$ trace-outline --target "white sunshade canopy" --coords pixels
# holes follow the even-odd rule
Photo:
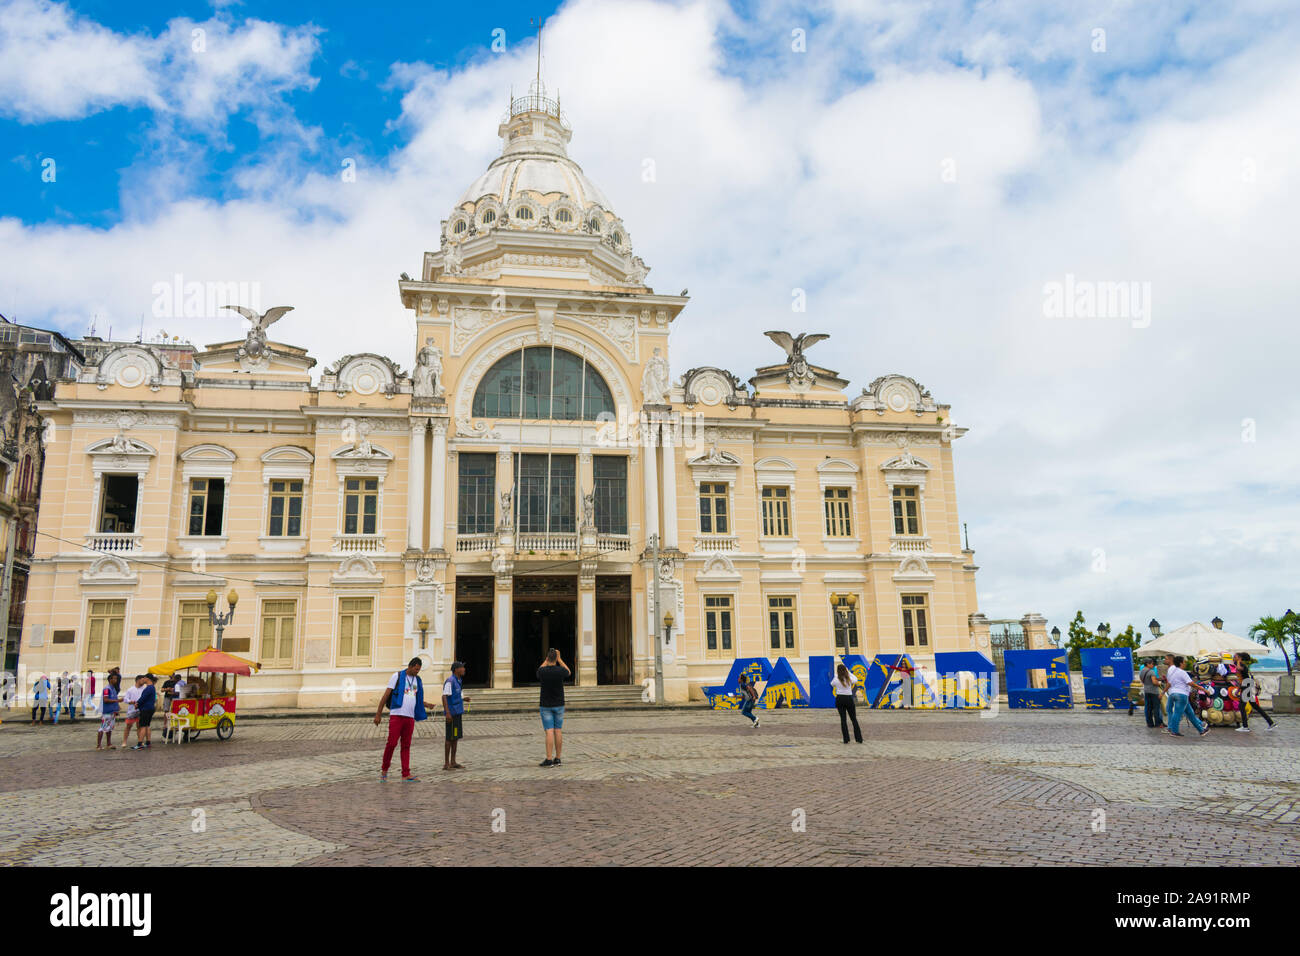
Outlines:
[[[1244,652],[1256,657],[1272,653],[1270,647],[1196,621],[1176,629],[1138,648],[1134,653],[1135,658],[1158,656],[1168,654],[1195,657],[1205,652],[1215,654]]]

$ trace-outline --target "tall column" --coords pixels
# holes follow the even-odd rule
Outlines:
[[[647,546],[651,535],[658,533],[659,529],[658,498],[657,437],[658,425],[648,418],[642,425],[643,493],[645,505],[645,523],[644,534]]]
[[[578,600],[578,645],[577,649],[578,665],[577,683],[582,686],[595,686],[597,682],[597,665],[595,641],[595,577],[583,574],[579,577]]]
[[[410,443],[408,459],[407,544],[408,549],[423,551],[424,499],[424,471],[426,431],[428,420],[424,418],[413,418],[410,425]]]
[[[430,499],[430,550],[444,550],[446,521],[445,505],[446,491],[446,464],[447,460],[446,443],[447,420],[432,420],[432,428],[433,436]]]
[[[665,423],[663,427],[662,441],[663,453],[663,523],[664,527],[662,547],[666,550],[678,550],[677,500],[676,491],[675,450],[672,423]]]
[[[513,613],[513,590],[511,577],[498,575],[495,586],[494,630],[495,634],[492,687],[496,689],[513,687],[512,647]]]

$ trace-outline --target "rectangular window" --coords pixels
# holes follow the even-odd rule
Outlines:
[[[183,656],[203,650],[213,644],[212,633],[208,607],[205,601],[182,601],[180,605],[177,650],[177,656]]]
[[[303,480],[277,480],[270,481],[270,513],[268,531],[268,536],[300,537],[302,533],[303,491]]]
[[[371,535],[377,533],[378,487],[378,478],[345,478],[344,534],[352,535],[361,534]]]
[[[710,658],[722,658],[729,659],[734,657],[733,638],[733,611],[732,598],[728,596],[706,596],[704,597],[705,621],[706,656]]]
[[[517,528],[520,533],[573,533],[576,529],[576,457],[571,455],[518,454],[515,456]]]
[[[837,653],[847,653],[856,651],[859,645],[858,636],[858,628],[856,618],[856,605],[850,606],[847,595],[839,595],[838,600],[832,607],[834,631]]]
[[[761,494],[762,514],[762,534],[767,537],[790,537],[789,489],[785,487],[769,487],[763,487]]]
[[[100,505],[100,523],[99,532],[104,533],[134,533],[136,526],[136,508],[139,484],[137,475],[104,475],[103,490]]]
[[[915,536],[920,534],[919,519],[918,488],[914,486],[896,486],[893,490],[892,497],[895,535],[908,535]]]
[[[770,649],[779,652],[793,651],[796,646],[795,611],[795,600],[793,596],[768,596]]]
[[[928,647],[928,611],[927,596],[923,594],[901,595],[905,646]]]
[[[627,458],[619,456],[593,456],[593,469],[595,517],[597,529],[600,533],[622,535],[628,534],[627,507]]]
[[[225,497],[224,478],[193,478],[190,484],[190,504],[188,534],[192,536],[220,536],[222,531]]]
[[[294,635],[296,616],[296,600],[291,600],[264,601],[262,608],[262,619],[261,662],[264,666],[285,668],[293,666]]]
[[[494,529],[495,521],[496,477],[496,453],[460,453],[458,457],[458,509],[457,532],[462,535],[491,533]]]
[[[95,670],[120,665],[125,621],[125,600],[98,600],[89,602],[87,625],[87,645],[86,664],[96,665]]]
[[[339,604],[339,631],[338,666],[364,666],[370,664],[373,611],[373,598],[342,598]]]
[[[728,487],[727,483],[701,483],[699,501],[700,517],[700,531],[704,534],[729,534]]]
[[[851,502],[849,488],[825,488],[824,495],[825,527],[827,537],[852,537]]]

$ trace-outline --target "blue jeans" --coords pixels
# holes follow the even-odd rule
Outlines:
[[[742,714],[753,722],[756,722],[757,718],[752,713],[755,703],[754,699],[747,697],[742,703],[739,709]]]
[[[1185,694],[1168,694],[1169,706],[1169,731],[1178,734],[1181,719],[1184,712],[1199,732],[1204,731],[1205,726],[1191,707],[1189,703],[1189,697]]]
[[[564,706],[557,707],[540,707],[540,714],[542,721],[544,730],[557,730],[562,729],[564,713]]]

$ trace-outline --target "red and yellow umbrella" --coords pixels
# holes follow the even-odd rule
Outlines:
[[[163,675],[168,675],[178,671],[192,669],[202,673],[229,673],[247,676],[259,670],[260,664],[227,653],[209,646],[204,650],[155,665],[149,668],[149,673]]]

